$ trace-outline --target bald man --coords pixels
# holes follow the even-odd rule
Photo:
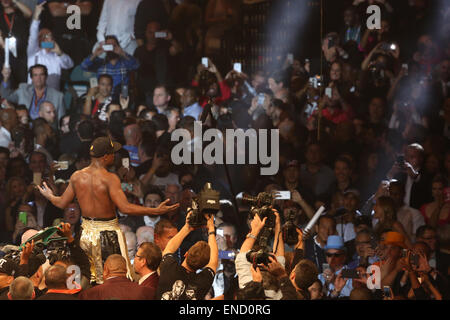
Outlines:
[[[42,102],[39,108],[39,117],[40,117],[46,120],[48,124],[52,126],[53,128],[57,128],[58,123],[56,122],[57,116],[56,109],[52,103],[48,101],[43,101],[45,102]]]
[[[25,277],[21,276],[14,279],[14,280],[11,284],[9,289],[8,298],[10,300],[30,300],[34,299],[35,296],[33,282],[29,279]]]
[[[126,277],[127,271],[127,263],[124,257],[118,254],[112,254],[105,260],[103,275],[104,283],[81,292],[80,297],[81,300],[152,300],[155,294],[154,289],[147,287],[139,286],[139,284],[131,281]]]
[[[74,289],[67,289],[67,283],[68,275],[66,267],[58,264],[49,267],[45,272],[44,276],[45,280],[45,284],[48,290],[45,294],[35,300],[78,300],[78,294],[82,288]]]
[[[141,142],[142,138],[142,133],[140,127],[136,124],[130,124],[124,128],[124,136],[126,144],[122,147],[129,152],[131,165],[135,167],[139,166],[141,162],[138,153],[138,147]]]

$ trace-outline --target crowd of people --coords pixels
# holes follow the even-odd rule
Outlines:
[[[206,1],[126,0],[46,0],[0,0],[0,45],[10,57],[1,72],[0,152],[0,299],[75,300],[111,299],[160,300],[318,300],[444,300],[450,298],[450,33],[449,4],[435,11],[431,1],[343,0],[337,29],[326,31],[321,40],[321,55],[306,57],[301,48],[290,58],[261,70],[235,70],[220,48],[221,37],[239,23],[243,1],[213,0]],[[76,198],[63,206],[57,206],[37,187],[45,184],[57,198],[73,186],[72,174],[91,165],[93,141],[100,136],[122,144],[107,171],[116,175],[128,203],[150,208],[179,203],[179,207],[165,214],[134,216],[115,209],[128,254],[100,249],[103,269],[92,273],[92,264],[80,244],[83,213]],[[177,142],[170,139],[175,129],[184,129],[191,134],[190,146],[198,143],[194,127],[200,120],[203,129],[279,129],[279,173],[273,176],[260,175],[260,164],[174,164],[170,155]],[[208,182],[220,193],[220,210],[214,215],[205,215],[205,226],[194,228],[188,223],[193,201]],[[41,258],[37,242],[27,241],[44,229],[55,225],[67,239],[61,252]],[[273,194],[273,221],[254,212],[241,194],[257,195],[262,192]],[[366,29],[366,8],[373,3],[381,7],[381,29]],[[265,234],[272,221],[267,259],[250,259],[248,253],[260,250],[261,232]],[[68,6],[75,4],[81,8],[81,29],[67,29]],[[322,205],[326,210],[309,232],[302,231]],[[295,225],[296,241],[287,241],[286,227]],[[79,266],[82,275],[71,279],[72,265]],[[279,191],[289,191],[288,199],[276,199]],[[379,280],[370,271],[375,267],[379,267]],[[237,141],[222,142],[234,149]],[[435,22],[442,21],[436,33]]]

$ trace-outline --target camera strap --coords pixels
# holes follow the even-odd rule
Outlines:
[[[315,256],[316,264],[319,268],[323,268],[322,267],[319,261],[317,250],[316,246],[317,246],[315,239],[314,237],[313,239],[313,248],[314,254]]]

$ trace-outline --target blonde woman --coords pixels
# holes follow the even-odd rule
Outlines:
[[[377,235],[381,235],[385,230],[390,230],[395,231],[401,234],[405,237],[405,243],[408,248],[412,248],[412,243],[402,225],[397,219],[396,212],[396,208],[394,200],[390,197],[386,196],[382,196],[377,199],[374,209],[375,213],[373,217],[375,219],[377,219],[377,223],[374,226],[374,230]]]

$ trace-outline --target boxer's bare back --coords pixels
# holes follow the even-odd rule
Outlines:
[[[37,186],[41,193],[56,206],[62,209],[66,207],[73,201],[76,196],[81,209],[82,216],[90,218],[114,218],[116,215],[116,207],[123,213],[133,215],[160,215],[179,208],[179,204],[167,206],[169,199],[161,203],[159,207],[155,208],[149,208],[129,203],[121,187],[120,179],[114,174],[109,172],[101,165],[97,161],[93,161],[90,166],[75,172],[71,176],[69,184],[63,195],[59,197],[55,196],[52,191],[44,181],[44,187]]]

